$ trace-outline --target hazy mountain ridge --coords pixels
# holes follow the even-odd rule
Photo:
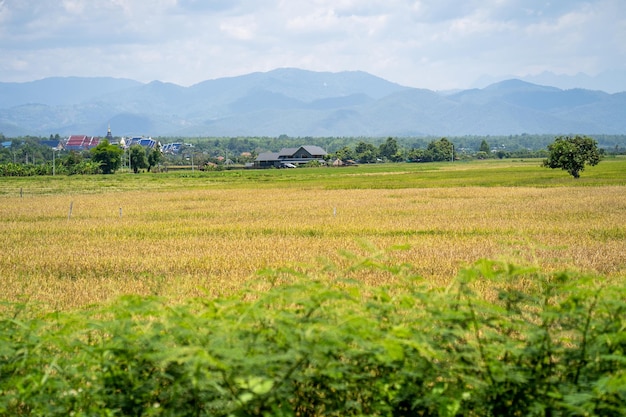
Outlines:
[[[251,136],[255,135],[274,136],[285,134],[292,136],[409,136],[438,135],[491,135],[532,133],[555,134],[580,133],[626,134],[626,94],[578,89],[565,90],[518,80],[505,80],[486,87],[445,94],[423,89],[405,87],[363,72],[328,73],[289,69],[279,69],[273,71],[205,81],[189,87],[155,81],[145,84],[130,80],[109,78],[53,78],[27,83],[0,83],[0,132],[7,136],[25,135],[76,134],[103,135],[109,122],[115,135],[145,134],[155,136]]]
[[[579,73],[574,75],[558,74],[547,71],[538,74],[521,77],[516,77],[511,75],[498,77],[484,76],[479,79],[474,83],[473,87],[482,88],[500,81],[517,78],[530,83],[555,87],[566,90],[569,89],[583,89],[616,93],[626,91],[626,70],[621,70],[617,69],[602,72],[596,75],[592,76],[583,73]]]
[[[25,83],[6,83],[0,82],[0,109],[28,104],[67,105],[76,104],[93,99],[101,95],[114,93],[140,86],[143,84],[135,80],[101,77],[87,78],[77,77],[53,77]]]

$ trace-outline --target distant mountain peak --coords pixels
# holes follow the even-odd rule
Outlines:
[[[599,91],[603,91],[609,93],[626,92],[626,69],[616,69],[604,71],[594,76],[579,72],[573,75],[565,74],[558,74],[548,71],[544,71],[538,74],[531,74],[523,76],[516,76],[508,75],[497,77],[483,75],[473,83],[472,87],[479,88],[483,88],[500,81],[515,78],[538,85],[551,86],[564,90],[571,89],[582,89]]]
[[[491,91],[520,91],[524,90],[543,91],[562,91],[558,88],[549,86],[545,86],[532,83],[518,79],[512,78],[513,79],[508,79],[494,83],[484,88],[484,90]]]

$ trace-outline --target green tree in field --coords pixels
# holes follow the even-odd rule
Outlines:
[[[145,149],[140,145],[132,145],[129,151],[130,165],[134,173],[138,173],[139,169],[148,168],[149,165]]]
[[[454,145],[449,140],[445,138],[440,139],[435,141],[430,142],[426,150],[424,158],[425,161],[448,161],[453,160],[454,156]]]
[[[409,161],[414,162],[421,162],[425,161],[425,155],[426,151],[423,149],[416,148],[412,148],[408,153],[407,157]]]
[[[365,163],[375,163],[378,156],[378,150],[375,146],[370,143],[366,143],[362,141],[356,145],[355,150],[356,156],[360,162]]]
[[[380,156],[387,159],[387,160],[397,162],[402,160],[402,153],[400,152],[397,140],[391,137],[389,137],[384,143],[379,146],[379,152]]]
[[[147,162],[148,166],[147,167],[149,173],[151,169],[151,168],[158,165],[163,159],[163,155],[159,144],[157,144],[155,148],[151,149],[148,153],[147,158]]]
[[[554,169],[559,168],[566,171],[575,178],[579,178],[586,165],[595,166],[601,161],[601,153],[597,146],[597,142],[592,138],[585,136],[576,135],[575,137],[563,136],[556,137],[554,142],[548,146],[548,150],[549,154],[547,159],[543,161],[543,166]]]
[[[498,150],[496,153],[496,155],[499,159],[508,158],[510,157],[510,154],[507,152],[503,150]]]
[[[483,139],[481,143],[478,151],[476,155],[477,160],[478,159],[486,159],[490,158],[491,154],[491,150],[489,145],[487,141]]]
[[[336,151],[335,154],[336,158],[337,158],[343,161],[356,159],[355,154],[351,148],[347,146],[344,146],[344,147]]]
[[[73,150],[71,150],[65,158],[61,159],[60,164],[61,165],[65,167],[66,167],[69,172],[72,172],[73,168],[79,164],[83,161],[83,158],[81,154]]]
[[[99,164],[100,168],[104,174],[109,174],[113,173],[120,168],[123,150],[117,146],[111,144],[106,140],[102,140],[96,147],[91,149],[92,161],[93,161]]]

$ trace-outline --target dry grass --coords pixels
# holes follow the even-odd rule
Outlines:
[[[291,266],[297,269],[316,268],[322,257],[342,266],[351,262],[339,254],[343,250],[368,255],[361,242],[367,242],[382,249],[408,244],[409,249],[389,253],[389,263],[410,263],[420,275],[436,283],[445,283],[463,266],[482,258],[504,258],[550,270],[575,269],[611,277],[626,277],[626,186],[541,188],[477,187],[420,189],[372,190],[276,189],[132,191],[77,195],[48,195],[3,199],[0,203],[0,243],[3,247],[0,262],[0,283],[6,300],[26,299],[39,301],[54,309],[76,308],[129,293],[164,295],[175,301],[197,295],[229,293],[255,278],[260,269]],[[383,272],[360,272],[357,277],[371,283],[381,283],[390,278]],[[70,201],[73,205],[72,219],[67,220]]]

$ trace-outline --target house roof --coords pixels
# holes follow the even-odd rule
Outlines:
[[[138,145],[149,148],[154,148],[156,145],[156,141],[151,138],[139,137],[134,137],[127,140],[126,143],[127,146]]]
[[[98,146],[100,139],[96,137],[90,137],[86,135],[70,135],[65,145],[65,146],[69,148],[88,148]]]
[[[312,145],[308,145],[306,146],[302,146],[302,148],[303,148],[312,155],[318,155],[322,156],[327,155],[327,152],[322,148],[318,146]]]
[[[278,152],[266,152],[260,153],[256,159],[256,161],[275,161],[291,157],[297,153],[300,149],[304,149],[306,152],[315,157],[322,157],[328,154],[326,152],[322,147],[311,145],[307,145],[305,146],[296,147],[290,148],[283,148]]]
[[[279,160],[279,157],[280,153],[278,152],[264,152],[262,153],[261,153],[257,156],[256,161],[274,161]]]
[[[300,148],[282,148],[278,153],[279,156],[286,157],[290,156],[296,153]]]
[[[322,148],[318,146],[310,145],[303,146],[290,148],[284,148],[279,151],[279,155],[284,157],[288,157],[293,155],[297,153],[300,149],[304,149],[306,151],[310,154],[316,156],[322,156],[327,155],[326,151]]]
[[[64,146],[63,145],[61,141],[57,140],[43,140],[45,141],[41,141],[40,144],[55,149],[55,150],[60,149]]]
[[[85,135],[70,135],[66,143],[67,146],[80,146],[89,138]]]

